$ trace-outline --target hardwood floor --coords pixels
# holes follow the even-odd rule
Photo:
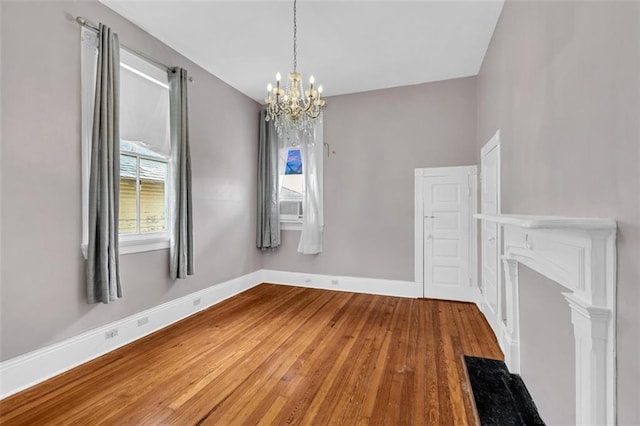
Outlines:
[[[334,425],[367,424],[407,425],[411,424],[458,425],[477,424],[461,358],[463,354],[503,359],[489,325],[474,304],[423,299],[407,299],[263,284],[165,329],[0,402],[0,424],[78,424],[83,425],[106,424],[295,424]]]

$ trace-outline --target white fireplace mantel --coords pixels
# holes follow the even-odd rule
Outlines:
[[[507,364],[512,372],[520,373],[520,347],[518,263],[525,265],[560,284],[568,290],[564,295],[571,313],[575,341],[576,403],[576,424],[615,424],[616,386],[615,354],[616,348],[616,235],[617,225],[614,219],[600,219],[546,216],[477,214],[476,218],[500,225],[503,229],[502,258],[506,277],[504,290],[505,312],[499,311],[497,335]]]

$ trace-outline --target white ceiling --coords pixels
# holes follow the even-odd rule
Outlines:
[[[317,83],[321,83],[327,96],[477,75],[505,0],[425,1],[300,0],[298,4],[298,71],[305,74],[305,81],[312,72]],[[268,82],[274,82],[277,70],[285,77],[292,69],[292,1],[231,1],[101,0],[104,4],[232,86],[262,103]]]

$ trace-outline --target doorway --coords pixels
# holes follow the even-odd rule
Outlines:
[[[463,167],[452,167],[416,169],[415,192],[416,217],[415,226],[415,272],[416,282],[422,284],[424,298],[431,298],[478,302],[477,283],[477,261],[476,225],[473,216],[477,211],[476,197],[477,185],[477,166],[465,166]]]

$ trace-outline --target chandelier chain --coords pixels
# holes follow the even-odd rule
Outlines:
[[[297,0],[294,0],[293,13],[293,30],[294,28],[293,46],[294,72],[298,71],[297,70],[297,15],[296,6]]]

